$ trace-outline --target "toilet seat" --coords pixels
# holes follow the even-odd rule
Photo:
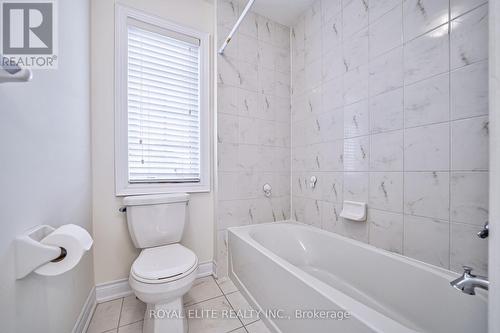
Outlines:
[[[131,275],[135,280],[146,283],[164,283],[180,279],[191,273],[197,266],[197,257],[191,250],[179,244],[170,244],[151,248],[143,249],[139,256],[134,262],[131,268]]]

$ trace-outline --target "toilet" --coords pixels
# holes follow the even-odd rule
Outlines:
[[[187,216],[188,194],[166,194],[162,195],[131,196],[123,198],[126,207],[128,228],[135,247],[143,250],[132,265],[129,278],[129,283],[136,296],[147,304],[143,329],[143,333],[187,333],[187,325],[183,310],[182,296],[189,291],[194,281],[198,264],[197,256],[189,249],[180,244]]]

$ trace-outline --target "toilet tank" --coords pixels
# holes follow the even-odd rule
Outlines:
[[[183,233],[187,215],[187,206],[190,195],[182,193],[183,194],[146,195],[125,197],[123,202],[126,207],[128,228],[133,242],[136,248],[146,248],[176,243],[180,242]]]

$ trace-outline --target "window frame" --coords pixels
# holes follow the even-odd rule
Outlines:
[[[116,196],[186,192],[190,193],[201,192],[211,192],[210,161],[210,114],[209,97],[210,75],[209,33],[201,32],[166,20],[132,8],[117,4],[115,8],[115,131],[115,154],[114,158],[115,168],[115,186]],[[196,38],[200,40],[200,167],[200,182],[143,182],[129,183],[128,155],[128,97],[127,92],[128,72],[127,68],[128,60],[128,18],[163,29],[169,30]]]

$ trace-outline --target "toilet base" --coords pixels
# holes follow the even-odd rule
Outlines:
[[[183,306],[182,297],[179,297],[168,303],[162,304],[147,304],[147,307],[144,320],[143,333],[187,333],[188,329],[187,321],[185,315]]]

